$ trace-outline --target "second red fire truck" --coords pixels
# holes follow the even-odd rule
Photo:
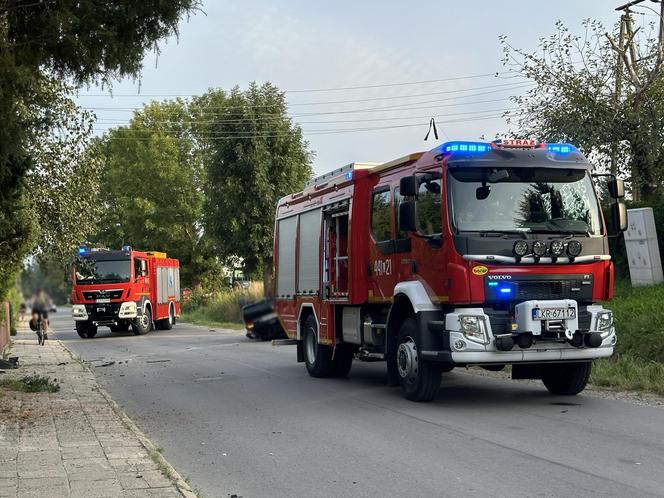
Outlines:
[[[511,363],[513,378],[541,379],[552,394],[575,394],[584,389],[591,371],[591,360],[612,356],[616,339],[611,311],[597,303],[612,299],[614,274],[608,246],[607,230],[593,182],[591,164],[572,144],[537,143],[533,140],[506,140],[493,142],[448,142],[428,152],[410,155],[384,164],[354,163],[312,180],[303,191],[284,197],[278,202],[274,249],[276,278],[275,310],[287,335],[297,341],[297,356],[313,377],[347,376],[355,356],[366,361],[386,360],[389,384],[400,385],[407,398],[418,401],[432,400],[439,388],[442,373],[458,366],[479,365],[495,371]],[[608,178],[615,232],[626,229],[622,181]]]
[[[94,338],[99,326],[108,326],[114,332],[128,331],[130,327],[136,335],[146,334],[154,328],[166,330],[171,329],[180,313],[180,286],[179,263],[177,259],[168,258],[166,253],[154,251],[135,251],[129,246],[124,246],[120,251],[80,248],[78,256],[72,270],[72,315],[76,323],[76,330],[81,338]]]

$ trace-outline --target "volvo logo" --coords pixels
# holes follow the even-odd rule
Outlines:
[[[488,278],[492,280],[509,280],[513,277],[510,275],[489,275]]]

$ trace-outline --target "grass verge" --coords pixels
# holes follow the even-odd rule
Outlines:
[[[221,328],[235,330],[244,330],[244,323],[231,321],[218,321],[213,319],[207,314],[205,309],[198,308],[200,309],[188,312],[183,312],[179,320],[179,321],[206,326],[212,328]]]
[[[30,375],[19,378],[6,377],[0,379],[0,386],[10,390],[30,393],[43,392],[48,392],[52,393],[57,392],[61,389],[57,382],[53,382],[46,377],[38,375]]]
[[[595,385],[620,390],[636,390],[652,392],[664,396],[664,305],[664,285],[648,287],[632,287],[628,281],[616,281],[614,300],[605,304],[606,308],[611,309],[614,314],[614,319],[618,340],[616,347],[616,353],[612,358],[595,361],[590,382]]]

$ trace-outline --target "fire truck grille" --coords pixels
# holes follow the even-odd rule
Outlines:
[[[85,300],[95,300],[99,298],[121,299],[122,293],[122,288],[117,290],[103,291],[96,290],[88,291],[83,291],[83,296]]]
[[[518,289],[517,298],[520,300],[535,300],[558,299],[577,299],[582,286],[580,281],[576,280],[561,280],[557,281],[522,281],[518,282]]]

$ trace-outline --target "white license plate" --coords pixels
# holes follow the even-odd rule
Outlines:
[[[576,318],[576,308],[534,308],[533,311],[533,320],[561,320],[572,319]]]
[[[105,309],[105,307],[97,307],[97,312],[103,312],[107,311]]]
[[[110,298],[98,298],[97,300],[96,298],[96,303],[109,303],[111,302]]]

